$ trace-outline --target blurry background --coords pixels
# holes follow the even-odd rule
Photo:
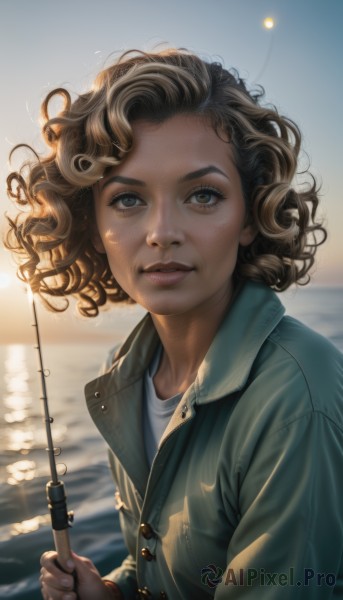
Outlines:
[[[322,203],[321,212],[327,223],[330,238],[318,254],[319,258],[313,281],[317,285],[343,285],[343,237],[342,233],[343,209],[341,178],[343,125],[341,106],[343,91],[342,62],[343,50],[343,2],[339,0],[136,0],[58,0],[0,0],[0,75],[1,79],[0,144],[0,184],[1,216],[9,207],[5,192],[5,180],[8,169],[7,157],[12,147],[19,142],[26,142],[42,149],[38,124],[40,103],[49,90],[62,84],[75,94],[88,88],[98,70],[110,61],[111,54],[134,48],[150,50],[162,44],[191,49],[203,56],[223,60],[227,68],[234,66],[251,85],[259,83],[266,88],[266,100],[276,105],[281,112],[292,118],[299,124],[304,136],[304,149],[310,158],[314,172],[322,183]],[[14,267],[6,253],[0,249],[0,289],[1,341],[29,341],[31,332],[27,325],[27,310],[21,287],[15,283]],[[80,323],[71,315],[44,317],[44,331],[48,339],[69,339],[71,330],[80,339],[93,333],[108,332],[106,318],[102,317],[96,322]],[[268,30],[264,22],[266,18],[273,19],[274,26]]]
[[[294,119],[303,131],[304,149],[311,161],[313,171],[322,183],[322,214],[329,232],[329,240],[321,250],[311,286],[281,295],[289,311],[328,337],[343,350],[342,308],[343,303],[342,166],[342,108],[343,0],[96,0],[0,0],[0,203],[0,230],[4,230],[4,211],[12,211],[5,192],[5,181],[8,170],[7,157],[12,147],[19,142],[27,142],[42,150],[38,125],[40,103],[50,89],[63,85],[75,94],[88,88],[98,70],[110,62],[112,55],[131,48],[150,50],[160,46],[186,47],[204,57],[221,59],[227,68],[236,67],[250,85],[262,84],[266,90],[266,101],[275,104],[282,113]],[[1,248],[0,258],[0,597],[26,600],[39,598],[38,586],[39,554],[52,545],[44,488],[49,477],[45,452],[45,434],[41,424],[38,381],[29,307],[22,284],[16,281],[14,263]],[[55,419],[53,432],[56,445],[61,445],[68,472],[65,477],[70,507],[75,509],[76,519],[72,540],[74,550],[91,556],[103,572],[119,561],[124,553],[112,504],[113,487],[107,469],[106,450],[84,408],[83,385],[96,374],[108,348],[122,338],[142,313],[138,307],[115,309],[95,319],[80,319],[72,306],[66,314],[51,315],[38,306],[46,366],[51,370],[48,386],[51,411]]]

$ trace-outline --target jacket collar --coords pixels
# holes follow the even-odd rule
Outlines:
[[[263,284],[247,281],[241,288],[229,310],[206,356],[199,369],[196,382],[197,386],[197,403],[202,404],[242,389],[245,385],[256,357],[266,339],[275,328],[283,316],[285,310],[278,297],[270,288]]]
[[[188,391],[192,390],[193,403],[203,404],[217,399],[244,387],[255,359],[263,343],[282,318],[285,310],[276,294],[264,284],[248,281],[243,284],[213,341],[199,369],[196,380]],[[93,395],[94,388],[102,387],[102,396],[113,395],[141,379],[155,352],[159,339],[150,315],[147,314],[123,344],[110,371],[86,386],[86,396]]]
[[[149,475],[149,468],[146,460],[142,426],[142,409],[143,375],[153,356],[159,341],[158,336],[150,316],[146,315],[122,346],[109,371],[86,385],[85,393],[90,414],[102,435],[125,468],[143,499]],[[265,340],[281,319],[285,310],[274,292],[264,285],[247,281],[240,289],[211,346],[201,365],[196,379],[185,393],[182,399],[183,406],[187,406],[187,417],[183,419],[181,411],[176,410],[163,436],[164,440],[173,431],[191,419],[195,412],[195,405],[206,404],[241,389],[245,385],[255,358]]]

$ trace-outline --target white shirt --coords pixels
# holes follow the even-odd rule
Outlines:
[[[161,399],[157,396],[153,380],[153,378],[158,368],[162,352],[162,347],[159,348],[145,374],[144,383],[143,423],[143,431],[145,448],[149,466],[151,466],[159,445],[160,440],[167,426],[172,415],[182,396],[182,392],[168,399]]]

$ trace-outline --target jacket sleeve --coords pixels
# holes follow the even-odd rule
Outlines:
[[[135,558],[130,554],[123,560],[121,565],[110,572],[104,578],[113,581],[118,585],[125,600],[135,600],[137,595],[136,566]],[[106,361],[101,366],[99,370],[99,375],[106,373],[111,368],[117,352],[120,347],[120,344],[118,344],[109,351]],[[113,471],[111,458],[111,454],[109,452],[109,461],[113,477]]]
[[[239,501],[240,519],[233,536],[228,545],[226,569],[214,595],[215,600],[284,600],[322,600],[343,597],[343,574],[339,572],[342,554],[343,526],[343,486],[342,465],[343,433],[336,423],[319,411],[309,411],[304,415],[289,422],[256,441],[254,451],[249,455],[241,456],[236,469],[236,477]]]
[[[123,561],[119,567],[115,569],[105,576],[106,579],[110,579],[118,585],[123,596],[125,600],[135,600],[137,596],[136,566],[136,562],[134,558],[129,554]]]
[[[137,594],[136,561],[134,555],[137,537],[137,520],[133,514],[131,506],[122,501],[118,487],[118,483],[116,475],[115,461],[113,453],[109,449],[108,453],[109,465],[116,488],[115,499],[115,506],[119,514],[119,522],[124,541],[128,551],[128,555],[123,561],[121,565],[110,572],[104,577],[113,581],[119,586],[125,600],[136,600]]]

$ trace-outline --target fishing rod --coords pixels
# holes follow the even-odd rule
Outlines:
[[[41,398],[43,405],[43,410],[48,446],[46,449],[48,453],[50,467],[51,479],[46,486],[46,491],[52,526],[55,547],[58,557],[58,563],[63,570],[68,571],[66,564],[71,558],[71,550],[68,530],[73,520],[73,515],[72,511],[68,512],[67,507],[67,501],[63,482],[58,477],[55,457],[60,454],[60,448],[54,448],[51,427],[53,420],[49,413],[48,400],[46,382],[46,371],[44,370],[41,344],[36,307],[33,292],[28,284],[28,296],[32,311],[34,321],[32,325],[35,329],[36,335],[36,347],[38,354],[38,361],[41,385]]]

